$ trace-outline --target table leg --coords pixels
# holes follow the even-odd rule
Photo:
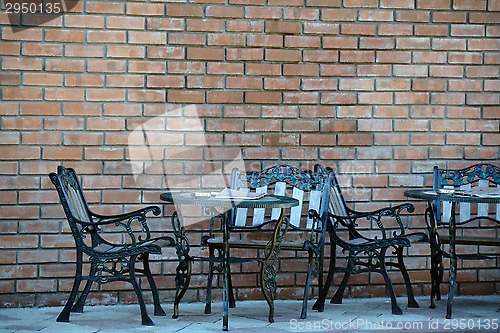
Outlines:
[[[449,250],[450,257],[449,280],[449,291],[447,303],[447,309],[446,318],[451,320],[452,312],[452,305],[456,284],[457,261],[455,245],[456,228],[455,223],[455,209],[456,203],[452,201],[451,212],[451,216],[449,226],[449,235],[450,239]]]
[[[431,269],[430,267],[431,283],[430,308],[436,308],[436,300],[440,300],[440,285],[442,278],[442,261],[441,246],[437,229],[435,218],[435,213],[433,208],[432,201],[428,201],[427,206],[425,213],[425,218],[427,226],[429,237],[429,242],[431,253]]]
[[[229,269],[229,231],[228,227],[229,219],[229,210],[223,213],[222,225],[223,229],[223,258],[222,262],[223,284],[223,331],[228,331],[228,323],[229,301],[229,275],[228,277]]]
[[[176,240],[176,253],[178,257],[179,263],[176,269],[176,275],[175,279],[176,289],[176,293],[174,301],[174,312],[171,318],[178,318],[179,314],[179,304],[187,290],[189,286],[191,274],[192,259],[189,254],[189,248],[190,250],[189,242],[185,234],[185,230],[179,217],[176,211],[172,216],[172,224],[173,230]]]

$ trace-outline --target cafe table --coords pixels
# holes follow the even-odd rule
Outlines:
[[[229,295],[229,276],[230,252],[229,247],[230,227],[232,212],[237,208],[276,208],[280,209],[280,215],[277,224],[278,228],[283,222],[288,224],[288,220],[285,216],[285,209],[296,206],[300,203],[297,199],[283,196],[273,195],[266,195],[260,198],[252,199],[224,197],[218,197],[209,192],[168,191],[160,195],[160,199],[166,202],[175,204],[176,206],[183,205],[199,206],[211,209],[220,216],[223,236],[222,270],[223,278],[223,330],[228,331]],[[184,232],[182,217],[175,211],[172,217],[174,228],[174,232],[178,240],[177,253],[180,261],[176,272],[176,286],[177,290],[174,302],[174,318],[178,317],[178,305],[189,285],[191,271],[190,266],[193,259],[189,254],[189,244]]]
[[[440,258],[442,254],[441,245],[437,231],[438,226],[436,222],[433,202],[437,201],[442,202],[451,202],[451,214],[449,222],[439,224],[447,226],[449,234],[449,256],[450,260],[449,275],[449,290],[447,302],[447,307],[446,318],[451,320],[452,312],[452,304],[456,286],[457,256],[455,247],[456,231],[456,203],[500,203],[500,197],[496,196],[493,197],[465,195],[451,191],[449,192],[440,193],[432,189],[418,189],[416,190],[406,190],[405,197],[414,198],[427,200],[427,208],[425,213],[425,217],[429,234],[429,239],[431,250],[431,301],[430,308],[435,308],[436,304],[436,298],[439,293],[439,278],[442,263],[441,260],[436,260],[436,258]]]

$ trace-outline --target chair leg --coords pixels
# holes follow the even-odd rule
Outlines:
[[[330,302],[330,303],[335,304],[342,304],[342,298],[344,294],[344,291],[351,276],[351,270],[354,265],[354,261],[353,260],[350,256],[352,254],[349,254],[349,258],[347,262],[347,269],[342,280],[339,287],[333,296],[331,301]]]
[[[142,292],[136,279],[135,270],[135,265],[137,256],[131,256],[129,264],[129,281],[132,285],[137,296],[141,311],[142,325],[149,326],[154,326],[153,322],[149,316],[148,316]]]
[[[91,263],[91,267],[89,273],[89,278],[90,278],[87,282],[80,296],[74,305],[71,310],[71,312],[76,313],[83,313],[84,305],[89,293],[90,293],[91,287],[93,283],[93,278],[95,277],[96,271],[96,263],[94,259]]]
[[[211,312],[211,297],[213,278],[214,272],[214,268],[215,252],[214,247],[210,246],[209,247],[209,266],[207,284],[206,298],[204,314],[210,314]]]
[[[404,247],[398,246],[397,248],[396,246],[396,251],[398,262],[397,266],[401,272],[402,275],[405,283],[407,293],[408,303],[408,307],[411,308],[419,308],[419,303],[415,300],[410,278],[403,260],[403,251]]]
[[[83,255],[82,251],[77,249],[77,257],[75,277],[72,289],[69,297],[63,309],[55,321],[59,322],[69,322],[70,313],[78,292],[79,287],[82,281],[82,267]]]
[[[142,257],[144,273],[149,283],[152,293],[154,304],[154,315],[157,316],[166,316],[166,312],[162,309],[159,298],[159,293],[155,282],[150,269],[149,262],[149,253],[144,253],[141,255]]]
[[[236,306],[235,300],[233,287],[232,284],[231,274],[230,265],[228,267],[228,294],[229,308],[235,308]]]
[[[313,305],[312,309],[320,312],[324,312],[324,306],[325,302],[329,289],[333,282],[334,272],[335,274],[336,258],[335,245],[331,242],[330,249],[330,261],[328,273],[327,278],[323,287],[319,289],[319,294],[318,299]],[[323,270],[323,266],[321,266],[321,275]],[[321,260],[321,265],[323,265],[322,262],[323,259],[319,259]]]
[[[312,272],[313,258],[313,253],[310,249],[309,251],[309,255],[308,266],[307,274],[304,291],[301,314],[300,319],[305,319],[307,316],[307,303],[309,295],[310,285]]]
[[[268,319],[270,323],[274,323],[274,300],[276,297],[276,270],[273,264],[268,262],[269,261],[265,260],[261,263],[260,270],[260,287],[268,305],[269,305],[269,315]]]
[[[387,288],[391,299],[392,313],[396,315],[401,315],[402,311],[400,307],[398,306],[397,301],[392,283],[388,274],[385,263],[385,251],[388,249],[381,249],[381,252],[379,260],[380,260],[380,272],[384,278],[386,285]]]
[[[74,305],[71,310],[71,312],[76,313],[83,313],[84,304],[90,291],[93,281],[91,280],[87,280],[86,284],[82,293],[75,304]],[[92,275],[89,276],[93,276],[93,273]]]

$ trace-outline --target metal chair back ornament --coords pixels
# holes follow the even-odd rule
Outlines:
[[[314,172],[308,171],[302,171],[295,167],[288,165],[277,165],[261,171],[245,172],[237,169],[233,170],[231,180],[231,189],[271,194],[295,198],[299,201],[299,205],[291,208],[286,228],[277,233],[275,228],[272,241],[255,239],[255,233],[263,230],[272,225],[279,219],[280,209],[274,209],[270,212],[260,208],[251,209],[245,208],[235,208],[230,213],[230,223],[229,227],[232,233],[241,232],[241,239],[231,239],[230,246],[235,248],[262,249],[264,254],[261,259],[261,287],[265,297],[270,306],[269,322],[273,322],[273,302],[277,291],[276,280],[276,266],[280,251],[308,251],[308,269],[305,285],[301,318],[307,318],[307,300],[309,296],[311,276],[318,276],[320,288],[322,288],[323,252],[326,228],[327,206],[328,201],[326,187],[328,183],[328,174],[320,165],[316,166]],[[204,239],[209,246],[210,258],[216,258],[221,256],[221,239],[214,236],[213,224],[211,226],[210,235]],[[214,260],[210,260],[209,275],[205,313],[211,313],[211,287],[214,271],[219,269],[214,264]],[[230,307],[235,307],[233,289],[229,288]],[[323,218],[313,218],[308,212],[317,216]],[[243,263],[250,259],[242,259]],[[215,257],[215,250],[219,252]]]
[[[473,187],[482,188],[495,187],[500,189],[500,168],[494,165],[485,163],[473,165],[463,169],[442,169],[435,166],[433,170],[433,189],[453,189],[463,191],[471,190]],[[471,216],[471,203],[460,203],[460,218],[456,225],[465,224],[478,219],[488,219],[495,222],[500,221],[500,204],[496,204],[496,214],[494,218],[489,214],[489,207],[488,203],[481,203],[477,204],[477,215]],[[446,202],[434,201],[433,206],[437,225],[444,224],[448,224],[451,216],[451,202]]]
[[[405,282],[408,300],[408,307],[419,307],[414,297],[410,279],[403,260],[403,249],[416,242],[424,242],[428,239],[426,233],[418,233],[406,234],[401,218],[403,210],[411,213],[414,209],[412,205],[408,203],[380,209],[370,212],[362,212],[351,209],[346,205],[340,186],[333,171],[330,186],[329,217],[328,230],[330,235],[331,247],[330,266],[325,286],[313,308],[320,311],[324,311],[324,303],[335,272],[338,271],[345,272],[342,281],[330,303],[341,304],[344,291],[351,275],[369,272],[376,272],[381,274],[385,280],[385,284],[390,296],[393,314],[402,314],[402,310],[397,304],[394,288],[387,272],[387,266],[392,266],[399,269]],[[347,256],[347,267],[336,267],[336,259],[335,246],[340,247]],[[369,236],[358,227],[358,223],[364,219],[372,225]],[[389,248],[393,248],[397,258],[396,262],[386,260],[386,253]],[[392,228],[386,228],[384,221],[392,220]]]
[[[146,222],[146,215],[151,212],[154,216],[161,214],[158,206],[151,206],[132,212],[120,215],[106,216],[92,212],[88,206],[74,169],[59,166],[56,173],[51,173],[49,176],[57,191],[75,242],[76,254],[76,270],[73,286],[67,302],[57,320],[59,322],[69,322],[70,312],[81,313],[93,282],[100,284],[116,281],[125,281],[131,283],[138,298],[141,310],[142,324],[152,326],[153,322],[147,313],[142,292],[135,274],[145,275],[149,283],[153,294],[155,315],[163,316],[166,314],[161,307],[157,288],[151,273],[149,265],[149,254],[161,254],[161,248],[165,246],[173,246],[176,242],[169,236],[153,238]],[[85,254],[88,258],[90,266],[88,275],[83,275],[83,259]],[[75,303],[79,288],[83,280],[87,281],[81,295]],[[142,261],[143,267],[139,268],[134,267],[138,260]],[[121,240],[124,234],[127,238],[127,242],[116,242],[117,238]],[[104,233],[105,228],[114,229],[109,233]],[[117,227],[121,232],[116,232]]]

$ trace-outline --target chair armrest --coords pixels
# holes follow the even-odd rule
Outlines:
[[[405,232],[405,229],[400,216],[402,211],[406,210],[410,213],[414,211],[414,207],[410,202],[392,207],[387,207],[369,212],[359,212],[350,210],[353,213],[348,216],[340,216],[329,213],[329,217],[334,219],[336,222],[341,224],[349,230],[352,238],[363,238],[367,240],[371,239],[363,236],[356,230],[356,219],[365,218],[372,221],[375,221],[381,233],[382,239],[387,239],[388,237],[383,221],[383,217],[394,218],[398,225],[399,232],[394,231],[389,237],[404,236]]]
[[[146,221],[146,216],[150,211],[156,216],[160,215],[161,211],[158,206],[149,206],[138,210],[123,214],[115,215],[109,215],[107,216],[98,214],[91,212],[92,217],[98,218],[96,222],[90,223],[80,223],[89,229],[94,228],[95,231],[99,231],[99,226],[109,225],[113,224],[120,227],[123,227],[129,237],[129,241],[124,244],[125,249],[134,248],[139,244],[149,241],[151,238],[151,233]],[[138,221],[141,225],[141,231],[135,230],[132,227],[134,221]],[[111,244],[112,243],[107,242],[101,237],[99,237],[101,241]],[[141,235],[136,235],[141,232]]]
[[[156,216],[160,215],[161,211],[158,206],[148,206],[134,211],[123,214],[111,215],[102,215],[92,212],[91,211],[92,217],[99,219],[93,224],[97,225],[101,225],[110,224],[133,218],[141,217],[145,218],[147,213],[152,212]]]

